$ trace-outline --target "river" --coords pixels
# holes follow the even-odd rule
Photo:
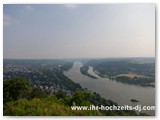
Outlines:
[[[107,79],[108,78],[103,78],[99,76],[95,73],[94,74],[93,69],[90,65],[88,72],[89,73],[97,77],[99,79],[93,79],[82,74],[81,75],[80,68],[84,65],[80,62],[74,62],[73,67],[69,70],[64,73],[69,78],[76,83],[79,83],[82,87],[98,93],[103,97],[106,99],[109,99],[115,102],[116,102],[120,105],[129,105],[136,106],[134,105],[149,106],[154,106],[155,104],[155,88],[149,87],[145,87],[134,85],[126,84],[122,83]],[[155,112],[155,111],[142,111],[144,112],[154,116]],[[134,103],[129,100],[134,99],[135,99],[139,101]]]

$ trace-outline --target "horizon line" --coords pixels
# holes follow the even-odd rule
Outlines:
[[[114,59],[127,58],[156,58],[156,56],[151,56],[145,57],[147,56],[143,57],[99,57],[85,58],[86,57],[82,58],[3,58],[3,60],[7,59],[14,60],[58,60],[71,59]]]

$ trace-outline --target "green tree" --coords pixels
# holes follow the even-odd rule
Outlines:
[[[66,93],[60,90],[59,89],[57,93],[55,93],[55,95],[58,99],[63,98],[67,97],[66,96]]]
[[[3,86],[3,99],[4,103],[10,101],[16,100],[20,98],[26,98],[28,93],[31,88],[30,82],[27,80],[23,78],[12,78],[14,79],[4,81]]]
[[[47,97],[47,94],[39,88],[32,88],[31,92],[29,93],[29,97],[30,99],[35,98],[43,98]]]
[[[72,98],[71,102],[73,103],[71,104],[78,105],[90,105],[91,103],[89,101],[92,96],[92,93],[88,92],[83,92],[80,91],[76,92]]]

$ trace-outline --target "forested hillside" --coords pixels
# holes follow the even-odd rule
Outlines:
[[[87,63],[86,62],[86,66],[93,66],[94,70],[98,75],[102,77],[106,77],[110,79],[111,80],[115,80],[119,82],[123,82],[123,83],[139,85],[144,86],[150,86],[154,87],[155,85],[155,59],[153,58],[129,58],[131,59],[127,58],[129,59],[108,59],[96,60],[92,60]]]

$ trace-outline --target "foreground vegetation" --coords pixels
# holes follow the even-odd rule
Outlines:
[[[23,78],[12,78],[14,79],[4,81],[4,87],[3,85],[4,94],[3,92],[4,103],[3,112],[4,116],[58,116],[104,116],[102,115],[111,116],[137,116],[136,112],[132,111],[101,111],[99,110],[95,111],[91,110],[87,111],[81,110],[71,110],[70,106],[75,105],[81,106],[98,105],[102,105],[106,106],[117,105],[116,103],[110,100],[106,100],[96,93],[78,91],[72,96],[66,96],[65,92],[60,91],[56,93],[50,95],[40,89],[32,87],[29,81]]]
[[[4,109],[4,115],[15,116],[77,116],[84,115],[82,116],[89,115],[94,115],[98,116],[99,115],[104,115],[98,111],[80,111],[82,110],[76,111],[77,110],[72,111],[70,107],[62,104],[60,103],[59,102],[56,98],[52,97],[47,97],[49,98],[34,98],[30,100],[24,99],[20,99],[16,101],[5,104]]]

